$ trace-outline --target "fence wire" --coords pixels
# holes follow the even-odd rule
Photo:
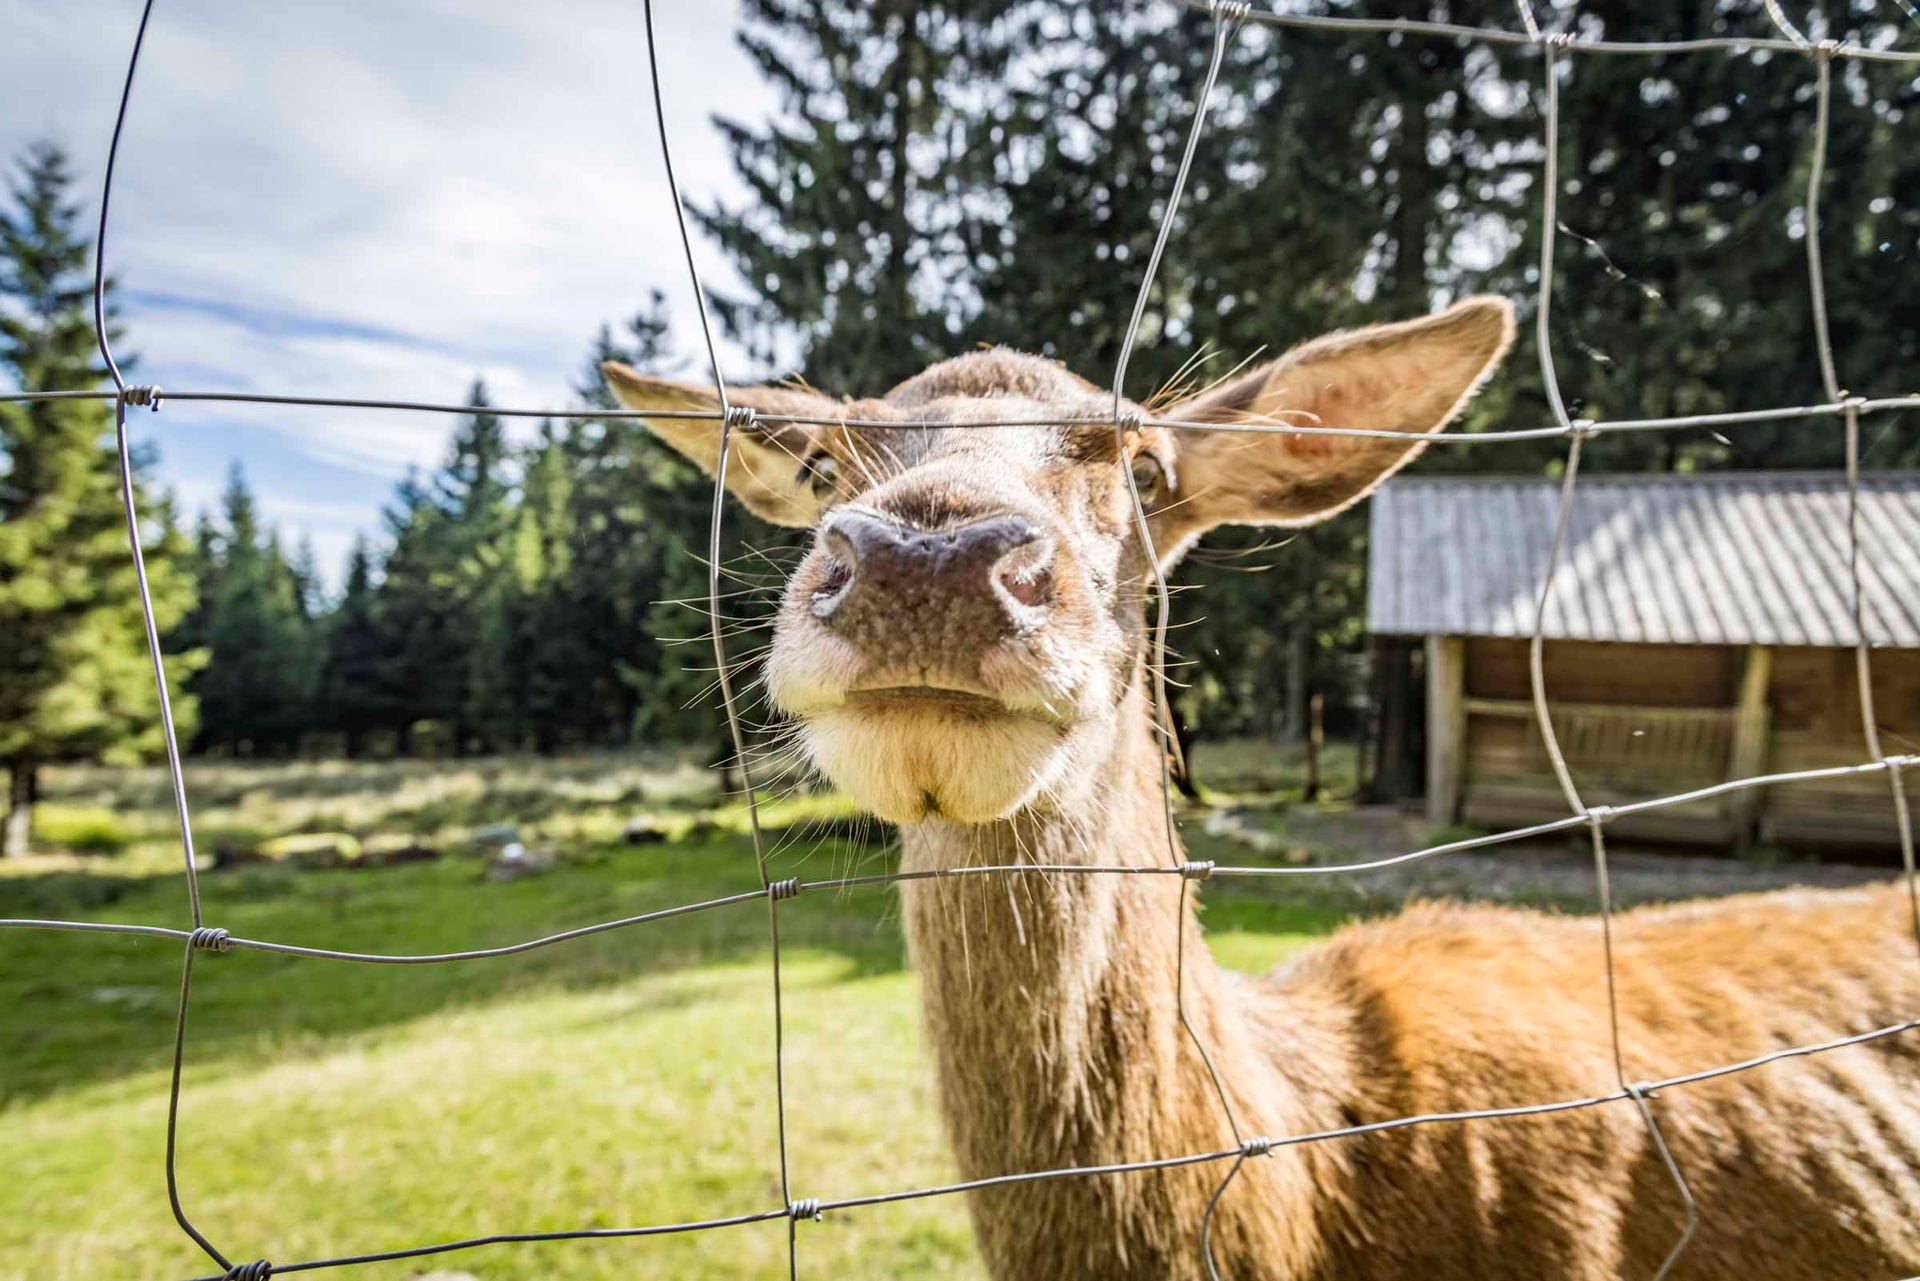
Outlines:
[[[1920,765],[1920,755],[1886,755],[1874,714],[1871,645],[1863,614],[1859,507],[1859,422],[1863,416],[1920,407],[1920,396],[1870,398],[1852,395],[1841,384],[1826,311],[1819,215],[1831,110],[1831,65],[1837,59],[1920,64],[1920,53],[1807,39],[1771,0],[1762,0],[1779,38],[1714,37],[1673,41],[1612,41],[1543,31],[1527,0],[1515,0],[1520,30],[1409,20],[1281,14],[1223,0],[1172,0],[1211,18],[1213,49],[1115,370],[1111,418],[1001,420],[963,424],[758,413],[731,405],[672,166],[671,136],[658,76],[652,0],[643,0],[653,114],[719,408],[677,411],[494,409],[502,417],[710,419],[722,429],[709,530],[709,602],[724,713],[740,768],[749,769],[719,612],[720,527],[733,433],[784,422],[878,430],[1110,424],[1119,437],[1148,428],[1407,440],[1401,431],[1274,422],[1199,424],[1153,417],[1126,406],[1124,381],[1226,54],[1241,24],[1433,38],[1536,49],[1541,55],[1544,97],[1541,252],[1536,312],[1541,370],[1553,426],[1428,436],[1429,444],[1467,445],[1561,438],[1568,442],[1552,541],[1528,646],[1534,719],[1570,812],[1565,818],[1358,862],[1308,867],[1235,866],[1185,859],[1176,832],[1167,767],[1173,750],[1163,676],[1169,597],[1134,480],[1127,482],[1156,605],[1150,644],[1155,724],[1168,744],[1160,781],[1168,862],[1144,866],[1020,863],[777,881],[771,878],[751,773],[744,773],[759,888],[575,928],[504,946],[435,954],[365,953],[238,936],[204,922],[187,798],[143,557],[127,429],[128,410],[178,401],[462,414],[469,406],[405,400],[318,397],[211,390],[176,392],[125,383],[111,350],[104,304],[110,201],[119,145],[155,0],[144,1],[127,65],[103,176],[95,250],[94,317],[97,342],[113,388],[33,390],[0,394],[0,402],[102,399],[113,403],[124,512],[152,666],[186,876],[188,928],[70,920],[0,919],[0,927],[153,938],[184,946],[167,1109],[165,1176],[175,1222],[220,1271],[197,1281],[266,1281],[271,1275],[425,1257],[499,1244],[672,1235],[786,1220],[789,1279],[799,1276],[798,1225],[827,1213],[1042,1181],[1141,1174],[1192,1166],[1224,1164],[1195,1247],[1210,1277],[1218,1278],[1207,1240],[1215,1210],[1246,1161],[1282,1149],[1431,1125],[1549,1115],[1625,1103],[1634,1107],[1682,1205],[1684,1220],[1654,1279],[1669,1274],[1695,1233],[1703,1211],[1666,1142],[1653,1103],[1658,1093],[1915,1031],[1920,1017],[1667,1078],[1630,1081],[1621,1044],[1605,828],[1615,819],[1743,791],[1879,773],[1890,786],[1916,949],[1920,949],[1920,884],[1904,770]],[[196,956],[240,950],[366,965],[417,965],[496,960],[598,934],[763,901],[768,915],[774,1023],[773,1066],[781,1204],[750,1213],[679,1223],[491,1234],[391,1250],[273,1264],[260,1256],[237,1264],[192,1224],[175,1175],[180,1102]],[[794,1197],[787,1148],[778,904],[803,893],[882,887],[927,880],[1027,876],[1170,876],[1178,879],[1174,988],[1180,1023],[1212,1081],[1227,1141],[1216,1150],[1115,1164],[1035,1170],[919,1188],[833,1198]],[[1601,434],[1712,428],[1838,417],[1845,441],[1847,571],[1866,759],[1854,764],[1753,776],[1613,807],[1585,804],[1555,733],[1542,661],[1548,616],[1585,442]],[[1603,945],[1600,961],[1614,1072],[1613,1088],[1576,1098],[1465,1111],[1422,1114],[1292,1135],[1244,1137],[1223,1080],[1185,1013],[1185,920],[1189,883],[1217,877],[1330,876],[1368,872],[1575,829],[1586,829],[1593,852]],[[1824,403],[1661,418],[1597,421],[1570,417],[1560,394],[1549,338],[1558,196],[1559,73],[1564,60],[1578,56],[1702,54],[1798,54],[1815,68],[1816,119],[1805,201],[1807,269]]]

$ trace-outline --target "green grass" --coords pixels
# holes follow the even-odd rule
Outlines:
[[[115,813],[103,808],[49,804],[41,805],[35,819],[35,837],[39,844],[80,854],[109,855],[122,853],[134,843],[134,835]]]
[[[761,1209],[779,1202],[771,1094],[771,1002],[764,908],[751,903],[577,940],[514,958],[438,966],[373,967],[243,952],[198,956],[182,1108],[181,1196],[195,1222],[234,1257],[290,1260],[503,1231],[666,1222]],[[755,886],[751,850],[738,819],[674,763],[585,758],[555,763],[197,768],[195,795],[204,830],[348,831],[373,845],[400,833],[446,845],[506,813],[563,862],[542,878],[487,884],[478,857],[391,868],[315,871],[253,866],[201,876],[208,922],[248,936],[356,950],[417,952],[483,947]],[[0,1279],[196,1276],[210,1267],[170,1221],[162,1172],[167,1071],[182,949],[154,940],[7,931],[0,949]],[[912,1187],[950,1178],[891,889],[803,897],[782,906],[791,1162],[797,1195],[833,1196]],[[59,804],[105,811],[130,838],[117,859],[53,854],[0,870],[0,913],[179,925],[186,916],[184,878],[168,864],[164,794],[153,776],[72,772],[53,779]],[[783,1266],[783,1223],[674,1238],[511,1246],[354,1270],[373,1281],[453,1268],[482,1277],[765,1277]],[[808,1274],[841,1277],[978,1277],[962,1201],[942,1198],[839,1214],[801,1229]],[[1263,970],[1337,922],[1339,910],[1208,887],[1205,921],[1225,964]],[[804,838],[808,822],[845,823],[833,798],[803,797],[767,807],[781,877],[884,868],[884,850]],[[611,838],[638,811],[701,826],[676,844],[626,848]],[[501,794],[542,798],[517,816]]]

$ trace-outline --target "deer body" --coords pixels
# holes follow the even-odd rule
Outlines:
[[[1174,877],[1032,876],[909,883],[902,887],[912,960],[921,977],[943,1108],[964,1177],[1149,1160],[1234,1147],[1212,1083],[1173,1014],[1175,921],[1186,932],[1186,1008],[1249,1137],[1305,1134],[1398,1117],[1570,1099],[1615,1091],[1598,923],[1519,909],[1420,906],[1389,920],[1351,927],[1272,974],[1249,980],[1212,963]],[[1246,1162],[1220,1205],[1210,1238],[1222,1281],[1603,1281],[1653,1277],[1685,1220],[1674,1186],[1631,1103],[1530,1118],[1453,1123],[1281,1149]],[[1672,1276],[1700,1281],[1762,1276],[1783,1281],[1903,1278],[1920,1264],[1920,1033],[1664,1092],[1651,1104],[1702,1208],[1702,1226]],[[1920,1008],[1920,967],[1899,886],[1847,891],[1792,891],[1617,915],[1616,956],[1629,1080],[1671,1075],[1909,1018]],[[973,1193],[975,1227],[994,1276],[1011,1281],[1203,1277],[1197,1229],[1225,1164],[1011,1186]],[[1144,711],[1127,759],[1116,761],[1109,818],[1052,826],[912,825],[902,830],[908,868],[1015,862],[1165,865],[1156,765]]]
[[[900,827],[906,871],[1013,863],[1163,866],[1178,857],[1160,803],[1160,757],[1149,714],[1144,600],[1153,576],[1215,524],[1304,524],[1356,501],[1449,420],[1511,341],[1506,304],[1477,298],[1426,320],[1322,339],[1180,403],[1173,417],[1218,428],[1288,419],[1390,430],[1405,440],[1116,429],[1111,398],[1047,361],[996,351],[950,360],[874,401],[836,402],[800,389],[736,389],[734,404],[812,419],[900,420],[900,429],[770,423],[737,434],[727,478],[735,495],[767,519],[819,528],[814,547],[790,580],[768,663],[768,683],[817,765],[857,801]],[[1598,924],[1525,911],[1427,906],[1346,930],[1263,980],[1226,973],[1210,960],[1181,877],[1036,872],[903,883],[908,944],[922,984],[943,1112],[964,1178],[1183,1157],[1236,1147],[1202,1044],[1245,1136],[1283,1138],[1414,1115],[1556,1101],[1616,1091]],[[1636,1107],[1624,1101],[1536,1118],[1446,1123],[1275,1149],[1245,1162],[1211,1220],[1210,1258],[1233,1281],[1442,1281],[1653,1276],[1680,1231],[1684,1208]],[[1675,1278],[1900,1278],[1920,1269],[1920,1032],[1669,1091],[1651,1104],[1702,1208],[1702,1225]],[[1781,894],[1626,913],[1615,921],[1622,1043],[1629,1080],[1694,1070],[1920,1015],[1920,967],[1902,890]],[[983,1187],[969,1198],[986,1262],[998,1281],[1186,1281],[1205,1276],[1200,1227],[1229,1162]],[[615,392],[636,409],[713,408],[711,394],[608,367]],[[658,417],[652,430],[711,470],[721,447],[712,421]]]

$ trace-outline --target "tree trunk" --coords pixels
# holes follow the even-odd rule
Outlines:
[[[1377,637],[1374,643],[1374,708],[1370,717],[1372,772],[1364,793],[1366,800],[1375,803],[1398,801],[1419,794],[1424,776],[1424,700],[1417,687],[1412,670],[1413,646],[1401,638]]]
[[[707,768],[717,773],[719,790],[723,798],[746,795],[745,779],[739,768],[739,759],[735,753],[730,735],[717,741],[707,760]]]
[[[32,814],[37,795],[37,765],[27,758],[14,758],[9,763],[9,807],[0,841],[0,857],[9,858],[23,857],[28,853],[32,829]]]
[[[1310,696],[1306,745],[1306,774],[1303,799],[1308,803],[1317,803],[1322,797],[1323,790],[1322,767],[1322,750],[1324,743],[1324,695],[1318,691]]]
[[[1393,145],[1397,200],[1390,221],[1390,234],[1395,248],[1388,293],[1399,313],[1410,316],[1424,315],[1431,302],[1427,271],[1430,222],[1436,182],[1428,155],[1431,128],[1427,113],[1430,104],[1427,96],[1408,94],[1399,101],[1403,119]]]
[[[1303,740],[1307,732],[1307,698],[1310,639],[1306,624],[1302,621],[1288,638],[1285,662],[1283,725],[1283,734],[1286,741],[1295,742]]]
[[[1177,749],[1174,759],[1175,768],[1171,772],[1172,781],[1182,796],[1192,802],[1200,802],[1202,798],[1197,782],[1194,777],[1192,759],[1193,737],[1190,724],[1177,710],[1170,708],[1169,713]]]

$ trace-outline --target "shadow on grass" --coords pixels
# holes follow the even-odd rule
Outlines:
[[[635,847],[604,843],[579,845],[546,875],[502,883],[486,882],[482,859],[455,856],[426,865],[318,871],[259,865],[201,875],[205,922],[239,936],[349,951],[414,954],[482,949],[758,888],[751,843],[736,832],[717,829],[671,844]],[[385,966],[238,951],[196,958],[188,1060],[196,1066],[255,1063],[296,1046],[305,1052],[435,1013],[541,991],[597,988],[656,973],[730,962],[763,963],[768,954],[766,906],[752,900],[552,945],[520,956],[432,965]],[[0,1062],[0,1106],[165,1067],[169,1059],[184,944],[154,939],[32,931],[0,932],[0,1026],[7,1030]],[[183,926],[189,921],[184,876],[103,861],[101,871],[65,870],[0,877],[0,915]],[[846,979],[898,972],[905,964],[896,890],[878,886],[804,896],[780,906],[784,951],[832,954]],[[891,870],[897,852],[875,847],[871,820],[763,808],[772,876],[812,879]],[[1222,885],[1208,888],[1205,918],[1210,929],[1293,935],[1324,933],[1345,914],[1333,908]],[[581,798],[560,802],[513,787],[477,807],[472,796],[447,801],[449,816],[471,823],[496,813],[526,822],[534,809],[581,810]],[[711,795],[649,804],[659,814],[712,806]],[[298,777],[297,786],[325,790],[325,781]],[[1208,840],[1188,825],[1204,858]]]
[[[481,861],[465,859],[373,870],[305,871],[258,867],[201,875],[205,920],[236,935],[348,951],[419,953],[489,948],[603,921],[758,888],[750,844],[725,838],[645,848],[593,847],[542,876],[502,883],[486,882]],[[542,990],[593,988],[667,970],[766,957],[768,949],[766,907],[750,901],[556,944],[520,956],[432,965],[385,966],[238,951],[197,957],[189,1037],[190,1062],[257,1061],[295,1043],[334,1041],[451,1008]],[[0,1025],[8,1030],[0,1065],[0,1105],[165,1066],[170,1056],[174,1012],[184,945],[160,939],[19,930],[0,935]],[[183,874],[128,876],[61,872],[0,879],[0,914],[180,926],[189,918]],[[845,959],[849,978],[896,971],[905,963],[894,897],[879,887],[781,904],[783,949],[832,953]],[[778,874],[818,876],[890,866],[891,855],[825,844],[781,857]]]

